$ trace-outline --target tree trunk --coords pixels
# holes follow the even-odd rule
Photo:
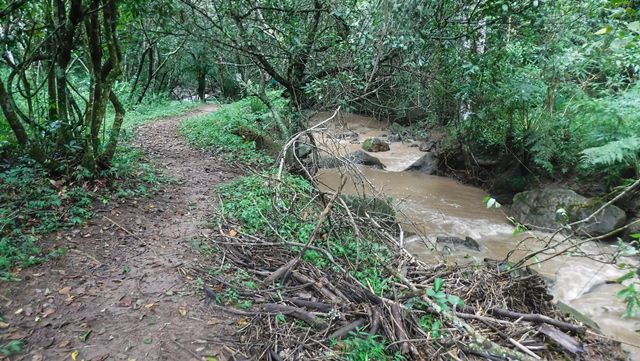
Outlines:
[[[17,116],[11,96],[8,94],[2,81],[0,81],[0,106],[2,109],[3,113],[9,124],[13,132],[20,147],[28,151],[35,160],[42,164],[46,162],[46,157],[38,144],[30,141],[27,132]]]
[[[205,103],[206,101],[205,97],[206,87],[206,70],[200,68],[197,77],[197,88],[198,96],[201,102]]]
[[[109,96],[109,100],[114,108],[115,114],[109,138],[100,162],[100,167],[103,169],[109,168],[116,150],[120,134],[121,127],[125,116],[125,109],[115,93],[111,92]]]

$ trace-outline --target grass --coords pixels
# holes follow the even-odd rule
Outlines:
[[[269,136],[272,127],[271,112],[257,97],[249,97],[233,103],[225,105],[215,112],[202,116],[191,118],[184,121],[181,126],[180,132],[191,144],[199,148],[208,150],[221,155],[229,162],[239,162],[251,165],[266,165],[272,163],[273,159],[265,153],[264,149],[276,147]]]
[[[130,146],[127,141],[131,133],[123,136],[123,140],[118,148],[111,168],[103,172],[99,180],[95,182],[86,181],[80,169],[65,179],[52,179],[45,170],[35,162],[27,158],[12,159],[10,164],[0,168],[0,279],[15,279],[15,274],[22,268],[37,264],[64,253],[63,249],[45,250],[40,249],[40,240],[51,232],[61,229],[81,225],[93,216],[92,208],[97,200],[105,204],[127,198],[144,197],[149,195],[163,180],[141,151]],[[127,132],[148,121],[161,117],[177,115],[197,105],[193,103],[183,103],[168,101],[157,101],[141,105],[135,110],[127,113],[123,127]]]

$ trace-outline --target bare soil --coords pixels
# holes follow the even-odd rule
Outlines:
[[[16,359],[47,360],[190,360],[194,359],[225,360],[233,357],[231,350],[224,344],[231,342],[237,321],[233,317],[208,308],[193,279],[184,270],[199,257],[191,243],[209,232],[205,224],[213,210],[212,192],[214,186],[235,176],[219,157],[192,148],[177,135],[177,127],[186,115],[151,122],[139,128],[135,144],[156,160],[159,167],[175,181],[148,198],[96,206],[94,219],[81,228],[57,232],[45,243],[47,247],[64,246],[69,250],[68,254],[54,261],[26,269],[19,274],[21,282],[0,282],[0,312],[5,318],[0,334],[0,345],[14,339],[24,340],[26,350]],[[203,106],[187,115],[215,111],[215,106]]]

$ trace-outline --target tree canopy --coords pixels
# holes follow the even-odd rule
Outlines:
[[[593,152],[608,152],[607,144],[622,140],[638,132],[638,89],[640,21],[637,1],[611,0],[606,1],[478,0],[399,1],[267,0],[227,1],[182,0],[178,1],[49,0],[35,1],[14,0],[0,2],[2,61],[0,95],[4,123],[13,131],[6,141],[13,142],[54,172],[66,172],[78,163],[90,174],[108,166],[116,145],[124,112],[147,99],[159,96],[236,99],[244,95],[256,95],[269,102],[264,90],[281,87],[295,110],[341,107],[402,123],[422,122],[447,126],[463,149],[479,152],[503,153],[516,159],[528,172],[550,176],[565,173],[584,155],[584,163],[594,159]],[[612,163],[622,160],[633,169],[639,147],[624,147],[624,156],[599,154]],[[284,134],[301,126],[294,116],[280,121],[279,132]]]

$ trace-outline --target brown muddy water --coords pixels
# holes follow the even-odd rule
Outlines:
[[[385,171],[362,166],[358,168],[360,175],[352,175],[352,181],[347,183],[344,191],[351,194],[382,195],[391,197],[399,215],[399,219],[406,234],[417,234],[403,239],[405,247],[412,253],[425,261],[438,262],[442,260],[459,263],[482,262],[484,258],[502,260],[518,246],[518,251],[512,253],[510,260],[515,260],[534,250],[540,249],[540,241],[531,238],[521,243],[525,237],[521,235],[514,236],[514,225],[508,220],[505,209],[488,209],[482,201],[486,193],[481,189],[464,185],[448,178],[403,171],[423,155],[416,146],[417,142],[391,142],[389,152],[368,153],[377,158],[386,166]],[[621,341],[633,360],[640,360],[640,319],[621,318],[626,305],[615,295],[623,286],[606,282],[621,276],[626,272],[616,266],[577,256],[559,256],[531,268],[547,278],[552,294],[556,301],[569,305],[597,323],[605,335]],[[370,118],[347,114],[343,114],[331,123],[327,129],[329,134],[351,133],[350,137],[337,141],[328,137],[320,137],[320,143],[326,146],[331,153],[342,155],[362,149],[360,143],[369,137],[379,137],[390,134],[385,125]],[[433,246],[436,236],[472,237],[480,244],[480,252],[466,248]],[[329,189],[337,187],[340,177],[340,169],[324,169],[319,172],[319,178]],[[614,245],[594,242],[581,247],[591,254],[614,253]],[[316,116],[316,121],[327,119],[331,114],[321,113]],[[543,234],[533,234],[541,238],[550,236]],[[363,181],[360,176],[364,176],[367,180]]]

